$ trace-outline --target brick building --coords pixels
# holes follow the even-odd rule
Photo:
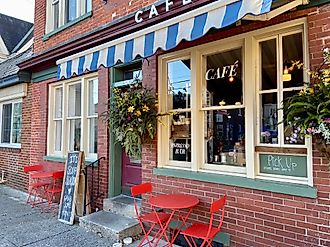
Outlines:
[[[20,64],[21,69],[32,73],[32,82],[28,89],[28,94],[31,99],[31,139],[29,156],[30,163],[40,163],[52,166],[63,166],[67,151],[84,150],[88,162],[105,157],[99,164],[101,172],[100,187],[105,197],[109,198],[127,192],[131,185],[150,180],[154,185],[155,193],[170,193],[178,191],[199,196],[201,202],[191,215],[191,220],[203,222],[208,220],[207,210],[211,201],[226,193],[228,197],[225,220],[222,231],[230,236],[230,246],[330,246],[330,175],[327,160],[313,148],[310,139],[293,144],[288,141],[289,135],[282,124],[277,125],[283,118],[283,112],[277,110],[284,98],[301,89],[308,76],[303,70],[287,72],[293,60],[300,60],[313,69],[322,62],[322,49],[330,46],[330,1],[324,1],[206,1],[169,1],[153,3],[153,1],[102,1],[98,0],[76,1],[48,1],[36,0],[34,57]],[[114,141],[105,124],[98,116],[106,110],[111,87],[128,84],[136,77],[142,77],[143,84],[158,90],[161,111],[177,110],[179,115],[166,117],[164,126],[159,125],[157,138],[152,144],[144,146],[141,163],[131,160]],[[142,204],[143,210],[148,210],[147,204]],[[102,207],[101,197],[96,206]],[[186,126],[179,130],[178,125]]]

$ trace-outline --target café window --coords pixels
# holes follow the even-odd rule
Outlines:
[[[303,69],[293,68],[291,64],[295,61],[304,62],[303,51],[303,37],[302,32],[288,34],[282,34],[275,36],[263,41],[259,42],[260,70],[259,97],[258,95],[259,109],[259,124],[258,141],[260,145],[280,146],[305,145],[304,139],[297,135],[297,129],[288,128],[282,124],[277,124],[282,122],[285,114],[281,109],[283,100],[290,96],[299,92],[303,87],[304,78],[303,77]]]
[[[203,95],[202,109],[204,117],[204,137],[205,163],[214,165],[214,169],[218,166],[236,166],[243,167],[246,165],[245,158],[245,117],[243,93],[242,58],[242,47],[229,50],[214,54],[204,56],[204,63],[206,63],[206,68],[204,82],[202,87]]]
[[[191,162],[191,91],[191,69],[190,58],[172,61],[167,64],[167,98],[168,106],[167,110],[175,112],[175,114],[170,117],[170,126],[169,149],[169,161],[178,161]]]
[[[85,151],[87,159],[95,159],[97,156],[97,139],[98,99],[98,80],[95,78],[84,78],[72,80],[68,82],[57,83],[50,86],[50,103],[48,137],[48,155],[55,156],[64,157],[68,151]]]
[[[306,64],[306,35],[304,31],[304,21],[300,20],[294,25],[281,25],[278,31],[274,26],[235,37],[160,56],[159,81],[158,87],[160,102],[160,112],[169,112],[174,113],[161,118],[158,131],[158,163],[158,167],[182,169],[207,173],[215,173],[261,179],[312,185],[311,145],[309,140],[298,137],[296,128],[290,129],[282,123],[285,113],[281,108],[283,100],[287,97],[299,92],[307,79],[307,75],[304,70],[291,67],[295,61],[299,61]]]

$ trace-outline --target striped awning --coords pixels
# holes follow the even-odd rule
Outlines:
[[[111,67],[118,63],[127,63],[139,57],[144,58],[151,56],[159,49],[166,51],[175,47],[183,40],[192,41],[202,37],[212,28],[219,29],[230,25],[248,15],[259,15],[264,14],[270,11],[272,0],[220,0],[211,3],[147,28],[117,39],[84,51],[57,61],[58,68],[57,79],[69,78],[75,75],[80,75],[87,71],[95,71],[102,65],[106,67]]]

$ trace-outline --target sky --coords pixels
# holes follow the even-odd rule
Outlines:
[[[17,18],[23,20],[28,21],[33,23],[34,21],[34,0],[0,0],[0,13]]]

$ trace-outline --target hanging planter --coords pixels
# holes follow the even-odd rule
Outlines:
[[[317,149],[330,161],[330,51],[328,48],[323,50],[324,60],[317,71],[312,71],[308,73],[311,75],[311,82],[305,84],[305,87],[299,93],[285,99],[283,107],[285,115],[284,121],[287,127],[287,130],[291,130],[291,137],[289,137],[290,143],[298,143],[299,140],[305,136],[312,136],[315,142]],[[298,62],[294,62],[291,70],[296,67],[301,68],[302,64]]]
[[[158,118],[167,114],[158,114],[158,101],[155,92],[142,86],[142,83],[137,79],[135,84],[128,87],[118,88],[114,88],[112,97],[109,100],[109,106],[108,111],[103,114],[103,116],[107,121],[111,130],[114,134],[116,139],[121,145],[129,156],[136,159],[140,159],[142,146],[144,144],[150,143],[154,138],[156,133]]]

